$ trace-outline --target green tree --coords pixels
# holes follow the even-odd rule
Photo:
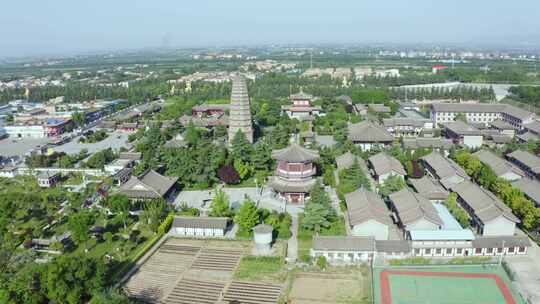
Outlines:
[[[141,222],[146,226],[153,232],[157,232],[159,226],[162,220],[167,214],[167,203],[162,199],[156,199],[154,200],[146,201],[144,204],[143,212],[141,213],[140,218]]]
[[[129,211],[131,207],[131,203],[128,197],[122,194],[113,194],[108,197],[105,203],[105,205],[109,207],[113,213],[115,213],[119,220],[121,220],[126,231],[127,227],[127,221],[129,217]]]
[[[457,202],[457,194],[453,192],[452,192],[444,202],[444,204],[448,209],[452,215],[453,215],[463,228],[468,228],[470,225],[469,217],[466,211],[459,206]]]
[[[244,133],[239,129],[234,136],[231,145],[231,151],[232,155],[235,160],[240,160],[245,163],[249,163],[251,160],[251,156],[253,152],[252,145],[248,142]]]
[[[265,140],[261,140],[255,144],[254,153],[253,152],[252,162],[255,169],[260,170],[269,170],[272,164],[271,151],[270,147]]]
[[[384,197],[385,197],[406,187],[406,184],[402,176],[396,175],[392,175],[385,180],[383,184],[379,186],[379,193]]]
[[[73,124],[78,128],[79,128],[85,125],[86,121],[85,115],[84,112],[80,112],[78,111],[74,113],[73,112],[71,119],[72,117]]]
[[[336,212],[332,206],[330,198],[328,194],[320,184],[316,184],[310,191],[310,200],[306,204],[304,215],[303,226],[307,229],[312,230],[318,233],[325,228],[329,228],[333,222],[337,221],[337,216]]]
[[[94,221],[94,215],[90,211],[86,210],[81,211],[76,213],[70,216],[68,222],[68,227],[72,233],[72,237],[74,241],[78,244],[85,244],[88,240],[90,236],[89,230]]]
[[[230,215],[230,206],[228,197],[222,189],[216,189],[215,191],[215,195],[212,201],[211,206],[210,216],[215,217],[226,217]]]
[[[246,198],[237,213],[234,219],[235,223],[239,224],[239,233],[242,235],[247,235],[251,234],[252,228],[256,226],[259,222],[259,216],[257,208],[254,202],[250,198]]]
[[[90,304],[132,304],[136,303],[132,301],[125,295],[118,290],[110,288],[96,293],[95,293],[89,303]]]

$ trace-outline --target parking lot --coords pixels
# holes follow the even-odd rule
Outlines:
[[[51,141],[47,138],[33,139],[19,139],[8,138],[0,140],[0,155],[5,156],[22,156],[31,149],[37,148],[38,146],[42,146]]]

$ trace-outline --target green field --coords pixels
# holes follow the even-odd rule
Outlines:
[[[378,268],[374,270],[374,283],[375,303],[391,304],[419,303],[424,304],[466,304],[470,303],[497,304],[512,303],[505,300],[503,293],[493,277],[465,277],[470,274],[487,275],[497,275],[508,289],[515,303],[523,304],[525,303],[513,288],[510,280],[504,270],[497,266],[472,266],[468,267],[458,266],[454,267],[400,267]],[[383,292],[385,283],[381,281],[381,273],[386,270],[391,271],[387,276],[390,289],[391,302],[386,301]],[[423,272],[436,273],[448,273],[448,276],[425,275],[394,273],[392,271],[411,271],[419,274]],[[457,273],[463,273],[463,276],[451,276]]]

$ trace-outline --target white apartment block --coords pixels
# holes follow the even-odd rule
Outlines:
[[[531,123],[535,121],[535,114],[525,110],[506,104],[492,104],[484,103],[474,104],[452,103],[440,103],[431,105],[430,117],[434,124],[440,124],[454,121],[457,115],[464,114],[468,122],[475,123],[484,123],[486,124],[500,119],[510,124],[515,128],[521,130],[524,126],[522,125]]]

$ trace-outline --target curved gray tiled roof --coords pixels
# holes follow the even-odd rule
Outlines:
[[[395,158],[390,156],[383,152],[381,152],[372,156],[368,159],[377,176],[380,176],[389,173],[393,171],[404,176],[407,174],[401,163]]]
[[[439,216],[437,211],[431,202],[422,196],[413,192],[406,188],[391,194],[390,193],[389,198],[398,214],[401,221],[406,225],[413,223],[422,218],[424,218],[429,221],[440,226],[444,224]]]
[[[445,157],[439,153],[434,151],[427,155],[420,158],[428,165],[432,168],[439,179],[444,179],[449,178],[455,176],[459,176],[465,179],[469,178],[466,172],[456,163],[452,160]]]
[[[439,137],[435,138],[431,137],[419,137],[417,138],[403,138],[402,144],[403,148],[408,149],[431,148],[440,148],[448,150],[453,146],[452,140]]]
[[[313,240],[313,250],[325,250],[356,251],[375,251],[375,239],[371,237],[340,236],[316,236]]]
[[[533,172],[536,174],[540,174],[540,157],[529,152],[520,150],[517,150],[513,152],[508,154],[506,156],[514,159],[526,166]]]
[[[290,99],[293,100],[311,100],[313,99],[313,95],[305,93],[301,90],[300,92],[293,94],[290,95]]]
[[[445,189],[429,177],[425,176],[419,179],[415,179],[409,178],[408,181],[419,194],[428,199],[433,200],[443,200],[447,198],[449,194]]]
[[[348,151],[342,155],[339,156],[335,158],[336,163],[337,167],[338,170],[347,169],[351,167],[354,163],[355,159],[358,161],[359,165],[366,173],[368,169],[366,164],[364,160],[360,157]]]
[[[302,147],[297,144],[293,144],[283,149],[275,150],[272,153],[272,158],[279,160],[288,162],[293,163],[298,163],[311,162],[319,158],[319,154],[317,151],[308,149]]]
[[[481,162],[490,167],[497,176],[501,176],[510,172],[523,176],[526,174],[522,170],[508,162],[501,157],[498,156],[492,152],[488,150],[483,149],[476,152],[471,155],[476,156]]]
[[[133,176],[124,184],[120,186],[120,192],[121,192],[132,198],[158,198],[162,197],[173,187],[177,180],[177,178],[169,177],[161,175],[153,170],[149,170],[138,177]]]
[[[345,195],[345,199],[347,207],[347,211],[350,225],[355,225],[363,223],[370,220],[375,220],[383,224],[391,225],[392,221],[390,217],[390,212],[382,199],[377,194],[362,188],[361,188],[353,192]]]
[[[356,124],[350,124],[348,127],[348,136],[352,141],[361,142],[391,142],[395,139],[389,132],[380,126],[368,121],[363,121]]]
[[[474,135],[478,136],[482,135],[482,133],[479,129],[460,120],[459,120],[451,122],[445,123],[444,122],[443,126],[454,133],[462,136],[469,135],[474,136]]]
[[[492,193],[469,181],[465,181],[454,186],[450,189],[457,193],[462,200],[472,209],[477,218],[478,218],[484,223],[493,220],[500,216],[503,216],[509,220],[519,224],[520,220],[512,213],[511,209],[502,202]]]
[[[528,197],[535,202],[537,206],[540,206],[540,183],[537,179],[522,178],[512,183],[512,185],[520,190]]]
[[[274,176],[268,177],[268,183],[267,183],[269,187],[274,189],[279,192],[284,193],[308,193],[313,187],[316,183],[316,179],[311,179],[303,181],[287,181],[281,178]]]

